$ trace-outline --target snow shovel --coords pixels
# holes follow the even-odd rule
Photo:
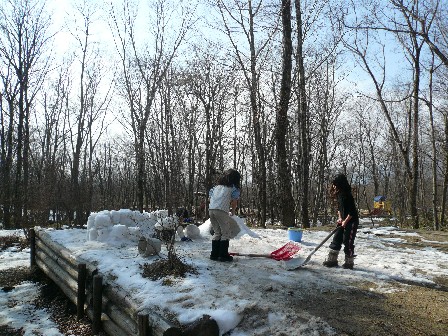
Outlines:
[[[269,254],[260,254],[246,253],[230,252],[229,255],[235,256],[258,257],[270,258],[279,261],[281,260],[286,261],[292,259],[292,256],[300,250],[300,246],[297,245],[292,242],[288,242],[288,243],[278,249],[274,251]]]
[[[301,261],[301,259],[292,260],[289,262],[285,262],[285,267],[289,270],[295,270],[300,268],[306,265],[317,250],[321,247],[341,228],[343,227],[339,226],[338,226],[328,234],[325,238],[308,256],[304,261]]]

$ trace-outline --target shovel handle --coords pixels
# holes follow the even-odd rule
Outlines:
[[[334,230],[332,230],[322,242],[314,249],[300,265],[297,265],[289,269],[290,270],[295,270],[300,268],[304,266],[309,262],[311,258],[318,249],[324,245],[327,240],[341,228],[341,226],[337,226]]]
[[[318,249],[323,246],[322,245],[326,243],[330,237],[334,234],[341,228],[342,228],[341,226],[337,226],[335,229],[330,232],[327,236],[314,250],[314,252],[318,250]]]
[[[236,256],[241,256],[254,257],[258,257],[271,258],[273,257],[269,254],[261,254],[243,253],[233,252],[229,252],[229,255]]]

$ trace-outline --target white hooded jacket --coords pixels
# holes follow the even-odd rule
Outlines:
[[[210,190],[209,194],[210,200],[209,210],[218,209],[227,212],[229,211],[230,205],[231,200],[238,200],[240,196],[240,190],[234,186],[231,187],[222,185],[217,185]]]

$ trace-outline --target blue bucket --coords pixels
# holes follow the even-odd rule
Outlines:
[[[289,240],[291,240],[295,242],[301,242],[302,238],[303,230],[300,228],[288,228],[288,236]]]

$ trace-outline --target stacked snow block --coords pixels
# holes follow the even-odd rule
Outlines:
[[[87,235],[86,239],[89,241],[97,241],[113,245],[117,245],[121,246],[138,244],[142,237],[147,241],[155,238],[167,243],[169,243],[176,234],[181,241],[189,241],[204,238],[200,228],[196,224],[179,225],[179,219],[176,215],[168,216],[168,210],[159,210],[152,212],[141,212],[128,209],[121,209],[119,210],[105,210],[98,212],[92,212],[87,221]]]
[[[160,210],[152,212],[140,212],[127,209],[111,210],[107,210],[91,213],[87,222],[87,240],[104,242],[110,244],[119,244],[121,245],[129,243],[134,244],[138,242],[141,237],[148,239],[156,237],[158,232],[171,229],[173,230],[178,219],[173,217],[168,217],[168,211],[164,210]]]

